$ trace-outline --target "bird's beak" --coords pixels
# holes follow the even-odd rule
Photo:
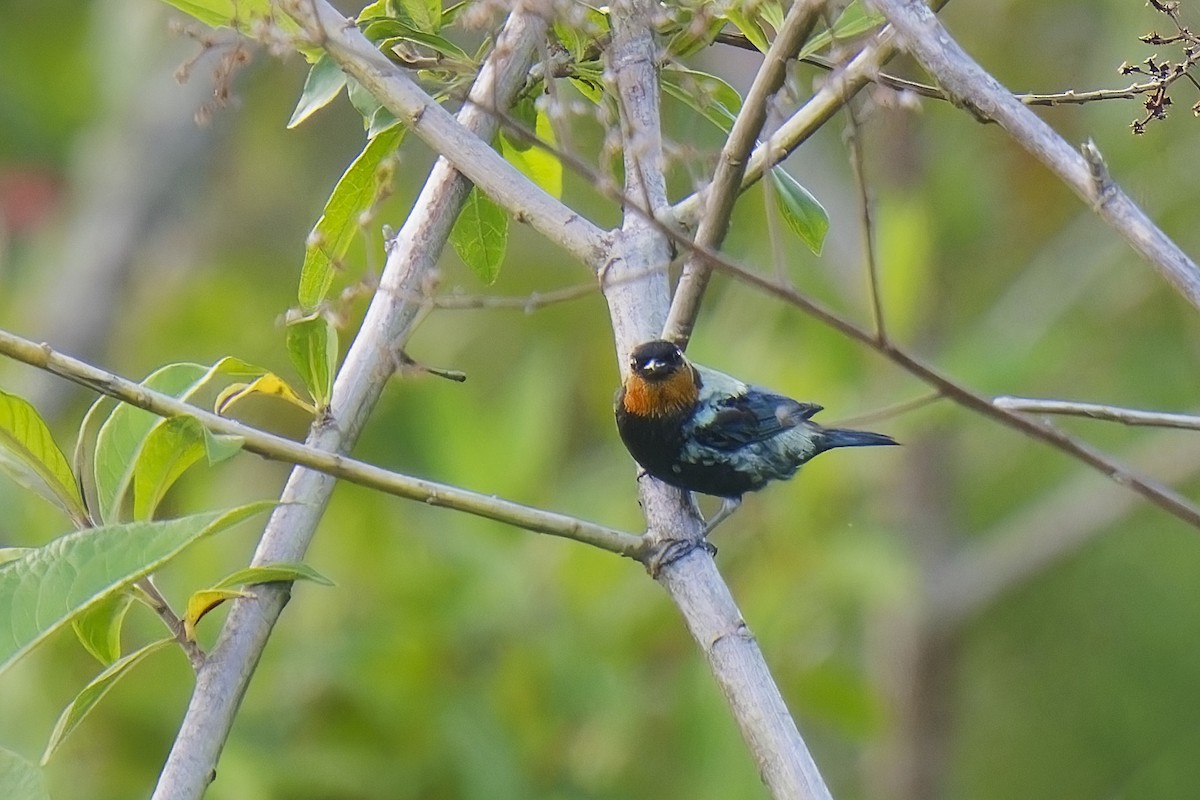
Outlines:
[[[667,371],[669,367],[668,362],[658,359],[651,359],[645,363],[645,364],[641,371],[648,375],[655,375]]]

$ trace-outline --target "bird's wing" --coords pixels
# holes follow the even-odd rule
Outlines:
[[[735,395],[712,399],[705,410],[707,414],[697,414],[694,436],[699,443],[718,449],[732,450],[752,443],[768,440],[808,419],[823,408],[819,405],[799,402],[787,397],[747,386],[746,391]]]

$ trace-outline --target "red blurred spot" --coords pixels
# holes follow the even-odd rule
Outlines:
[[[9,234],[16,235],[32,232],[44,224],[53,216],[61,201],[63,190],[57,174],[47,169],[32,167],[9,167],[0,169],[0,224]]]

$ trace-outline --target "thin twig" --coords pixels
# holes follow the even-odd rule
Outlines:
[[[453,486],[396,473],[344,456],[311,447],[212,413],[57,352],[47,345],[40,345],[0,329],[0,354],[45,370],[78,384],[163,417],[190,416],[215,433],[239,437],[245,450],[270,459],[308,468],[359,485],[408,499],[465,512],[537,532],[575,540],[624,556],[637,558],[644,550],[641,537],[564,515],[542,510]]]
[[[867,181],[862,132],[853,103],[847,103],[845,107],[848,128],[847,142],[850,149],[850,159],[859,197],[862,234],[870,302],[876,337],[880,342],[886,342],[888,338],[886,328],[877,255],[873,204]]]
[[[514,309],[529,313],[551,305],[575,300],[598,293],[598,287],[594,281],[584,284],[541,292],[534,292],[527,296],[519,297],[510,296],[442,294],[431,298],[429,302],[434,308],[459,310],[476,309]]]
[[[833,421],[828,424],[834,427],[858,427],[897,417],[911,412],[932,404],[943,399],[943,393],[937,390],[933,390],[910,400],[901,401],[878,409]]]
[[[994,399],[993,403],[998,407],[1006,410],[1019,412],[1081,416],[1099,420],[1117,422],[1132,426],[1144,426],[1193,430],[1200,430],[1200,416],[1175,413],[1157,412],[1100,404],[1072,401],[1001,396]]]

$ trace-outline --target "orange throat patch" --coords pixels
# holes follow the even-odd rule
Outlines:
[[[698,400],[699,394],[697,382],[690,369],[681,369],[665,380],[651,383],[634,374],[630,375],[625,382],[623,405],[626,412],[639,417],[671,417],[685,414],[693,409]]]

